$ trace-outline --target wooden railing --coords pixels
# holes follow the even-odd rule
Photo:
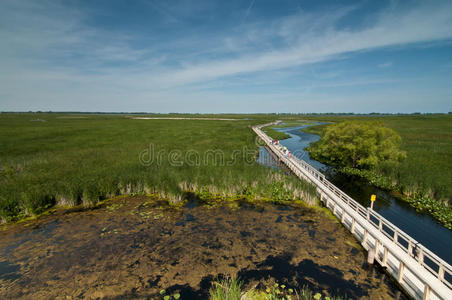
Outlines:
[[[268,148],[297,176],[314,184],[317,188],[320,199],[352,234],[359,240],[364,248],[368,251],[372,249],[375,251],[375,260],[391,274],[405,291],[416,299],[443,299],[452,300],[452,267],[431,251],[373,210],[364,207],[327,180],[323,174],[315,169],[305,161],[293,156],[289,157],[284,154],[280,145],[275,145],[271,139],[260,128],[272,125],[278,122],[273,122],[265,125],[254,126],[253,130],[265,143]]]

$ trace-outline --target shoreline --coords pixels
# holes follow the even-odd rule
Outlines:
[[[397,196],[401,200],[407,203],[419,213],[426,213],[433,217],[436,221],[447,229],[452,230],[452,212],[451,208],[444,205],[444,202],[430,197],[421,191],[416,190],[411,193],[415,196],[414,197],[406,194],[401,191],[404,187],[392,183],[390,178],[369,170],[363,170],[347,167],[338,168],[333,166],[330,166],[337,172],[339,172],[347,176],[355,176],[360,179],[364,180],[367,184],[380,189]],[[301,129],[301,131],[321,137],[321,131],[329,124],[322,124]],[[304,149],[313,158],[323,164],[327,165],[327,163],[317,158],[312,156],[312,154],[308,149]],[[451,213],[451,217],[447,216]]]

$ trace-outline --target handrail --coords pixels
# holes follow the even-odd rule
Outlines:
[[[273,140],[264,133],[261,128],[279,123],[279,121],[252,127],[255,132],[278,157],[286,163],[290,167],[307,173],[314,178],[311,181],[319,188],[333,194],[339,198],[350,208],[367,220],[368,224],[388,238],[404,252],[416,260],[418,264],[437,278],[442,283],[450,289],[452,289],[452,267],[446,262],[420,243],[386,219],[377,212],[364,207],[325,178],[325,175],[317,170],[305,161],[294,156],[288,157],[282,152],[282,147],[277,147],[273,142]]]

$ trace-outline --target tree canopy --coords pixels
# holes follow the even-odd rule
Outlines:
[[[380,164],[387,163],[398,163],[406,157],[406,153],[400,150],[401,138],[395,131],[384,126],[382,122],[370,121],[346,121],[328,126],[324,129],[321,140],[310,145],[307,149],[313,158],[338,167],[350,167],[360,169],[371,169]]]

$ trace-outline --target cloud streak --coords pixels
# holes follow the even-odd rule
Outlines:
[[[235,59],[219,60],[191,65],[179,70],[170,71],[161,78],[163,82],[175,84],[183,84],[206,80],[212,80],[219,77],[228,76],[244,73],[285,68],[320,62],[337,58],[344,54],[361,51],[371,51],[379,48],[401,46],[417,43],[422,43],[448,39],[452,38],[452,4],[444,7],[436,7],[431,9],[426,13],[425,8],[417,8],[406,12],[382,14],[374,25],[359,31],[338,30],[334,28],[335,16],[328,18],[329,23],[322,24],[320,31],[312,28],[303,28],[307,33],[299,33],[301,29],[297,26],[285,30],[287,39],[300,41],[297,44],[280,49],[247,54]],[[299,15],[295,18],[304,19],[314,19],[314,16]],[[281,24],[277,30],[281,31],[283,24]]]
[[[228,99],[224,91],[229,86],[256,84],[267,85],[270,80],[263,78],[269,75],[282,83],[304,67],[347,58],[356,54],[383,49],[401,48],[416,44],[425,44],[452,39],[452,3],[443,1],[438,5],[423,4],[406,8],[382,10],[371,17],[364,27],[344,27],[339,24],[353,15],[357,7],[344,7],[319,11],[301,11],[289,16],[279,16],[272,19],[242,23],[239,15],[234,26],[225,26],[207,31],[211,24],[184,30],[188,16],[180,17],[162,4],[150,2],[150,6],[167,20],[167,31],[163,32],[153,22],[144,30],[138,32],[121,28],[117,29],[94,25],[89,8],[67,7],[65,3],[52,1],[26,2],[3,0],[0,5],[0,67],[3,71],[0,75],[0,81],[3,91],[0,95],[0,105],[13,108],[16,101],[25,103],[25,98],[33,98],[36,103],[61,103],[62,108],[77,97],[84,97],[87,104],[100,96],[104,99],[115,99],[114,107],[125,107],[124,99],[136,98],[136,106],[150,104],[162,105],[162,101],[175,101],[176,96],[194,100],[195,96],[188,97],[187,93],[207,98]],[[392,79],[369,78],[361,80],[350,80],[358,85],[379,82],[393,82]],[[315,83],[312,87],[334,86],[339,87],[350,85],[338,83]],[[252,1],[245,9],[246,17],[259,2]],[[288,92],[280,95],[295,99],[295,94]],[[379,64],[380,69],[391,65],[387,62]],[[200,92],[204,87],[217,92]],[[191,7],[196,12],[205,11],[201,8]],[[309,82],[304,85],[311,90]],[[202,19],[209,19],[206,13]]]

